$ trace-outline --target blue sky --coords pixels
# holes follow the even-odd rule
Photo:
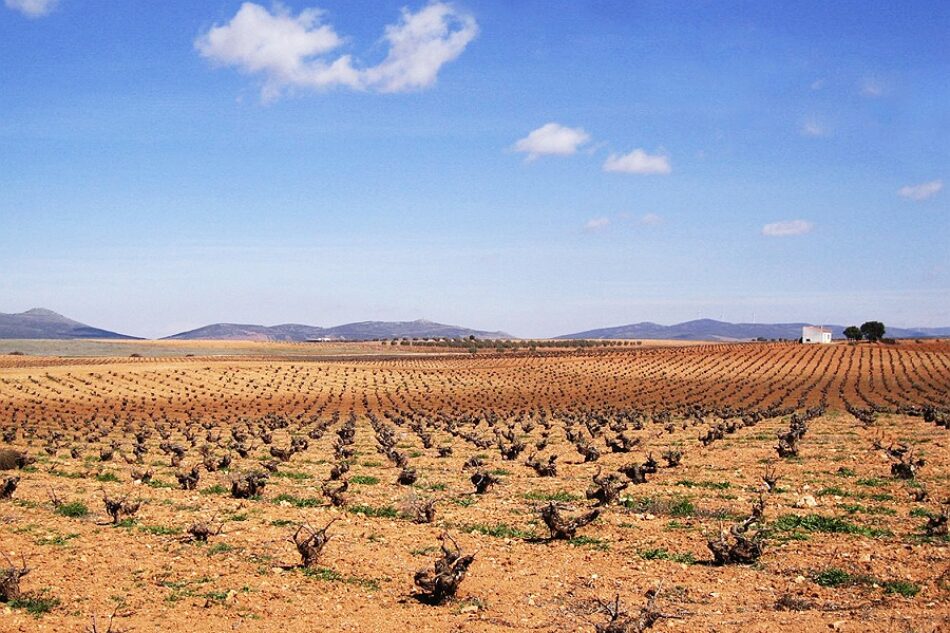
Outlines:
[[[143,336],[159,336],[217,321],[330,325],[351,321],[429,319],[533,337],[646,320],[669,323],[700,317],[763,321],[858,322],[876,317],[897,326],[950,326],[950,107],[950,4],[930,2],[460,2],[454,4],[357,0],[271,3],[77,0],[2,0],[0,19],[0,312],[45,306],[91,324]]]

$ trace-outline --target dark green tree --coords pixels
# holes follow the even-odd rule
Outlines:
[[[861,340],[863,336],[862,332],[860,328],[852,325],[847,327],[843,330],[843,334],[848,340],[853,341],[857,341]]]
[[[885,335],[885,327],[883,323],[876,321],[869,321],[862,324],[859,328],[864,339],[873,342],[879,341]]]

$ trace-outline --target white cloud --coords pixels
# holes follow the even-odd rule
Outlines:
[[[898,190],[898,194],[902,197],[917,201],[922,201],[931,198],[941,191],[943,187],[943,182],[939,180],[932,181],[916,185],[909,185],[902,187]]]
[[[803,124],[801,128],[801,133],[806,136],[813,137],[821,137],[826,135],[827,131],[825,127],[815,119],[808,119]]]
[[[571,128],[552,122],[530,132],[528,136],[517,141],[513,147],[515,151],[528,154],[527,160],[532,161],[541,156],[550,155],[562,156],[573,155],[583,145],[590,141],[590,136],[581,128]]]
[[[874,78],[865,78],[860,85],[860,91],[863,96],[875,98],[883,96],[886,90],[885,85],[880,81]]]
[[[636,149],[625,155],[611,154],[604,163],[603,170],[609,172],[629,173],[646,175],[651,174],[668,174],[672,171],[668,156],[662,155],[651,155],[641,149]]]
[[[5,6],[10,9],[15,10],[30,18],[35,18],[47,15],[55,8],[58,0],[5,0]]]
[[[195,45],[201,55],[217,64],[235,67],[244,72],[263,77],[262,98],[266,101],[276,99],[287,90],[296,87],[322,89],[337,87],[384,92],[398,92],[428,87],[434,83],[442,66],[458,57],[477,34],[478,28],[473,17],[458,11],[446,3],[432,2],[415,14],[404,8],[400,23],[387,26],[383,39],[389,44],[386,58],[376,66],[361,68],[354,64],[352,55],[328,55],[343,45],[344,41],[330,25],[322,23],[324,13],[318,9],[304,9],[296,16],[278,4],[272,11],[251,2],[244,2],[229,23],[215,26],[196,40]]]
[[[802,235],[811,232],[814,227],[813,223],[805,220],[792,220],[765,224],[762,229],[762,234],[771,237],[782,237]]]
[[[388,55],[380,64],[365,71],[367,83],[383,92],[396,92],[427,87],[435,82],[438,72],[444,64],[457,58],[478,33],[477,23],[471,15],[458,12],[451,5],[439,2],[434,2],[415,14],[403,8],[401,24],[386,26],[385,37],[390,46]]]
[[[620,212],[615,215],[613,219],[605,216],[593,218],[587,221],[584,225],[584,229],[588,231],[599,231],[604,229],[613,224],[620,226],[641,225],[639,226],[654,227],[664,223],[664,217],[654,213],[649,213],[639,216],[635,216],[627,212]]]
[[[584,226],[584,229],[588,231],[596,231],[601,230],[607,227],[610,223],[609,218],[605,217],[600,217],[596,218],[593,218],[587,221]]]

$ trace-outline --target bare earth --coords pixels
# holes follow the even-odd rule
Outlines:
[[[623,607],[636,617],[652,589],[661,588],[653,606],[664,615],[653,627],[661,631],[950,631],[950,542],[945,534],[927,535],[928,517],[938,518],[950,491],[950,342],[901,342],[897,345],[712,344],[506,354],[427,354],[357,344],[316,354],[296,344],[181,343],[123,347],[85,359],[50,347],[29,349],[30,356],[0,356],[0,429],[6,446],[28,451],[37,461],[23,470],[0,473],[21,478],[12,498],[0,501],[0,549],[17,565],[24,556],[31,571],[20,582],[25,597],[0,609],[0,631],[80,631],[116,611],[115,628],[130,631],[592,631],[610,620],[601,605],[619,595]],[[628,484],[573,541],[551,540],[538,511],[552,499],[579,512],[595,506],[585,495],[594,475],[644,463],[652,454],[659,466],[643,483]],[[454,600],[434,607],[415,599],[414,573],[433,564],[443,531],[476,557]],[[760,528],[764,551],[755,563],[715,566],[707,541],[747,517],[761,492],[767,506]],[[355,430],[344,507],[334,507],[320,489],[341,457],[340,438],[351,423]],[[290,537],[302,521],[321,528],[334,518],[329,541],[315,566],[305,570]],[[231,477],[263,468],[270,459],[274,469],[260,494],[248,500],[231,498]],[[776,435],[811,410],[797,456],[779,458]],[[478,455],[500,483],[475,495],[466,462]],[[144,502],[134,515],[112,525],[102,495]],[[394,450],[419,477],[411,486],[396,483],[401,470],[381,448],[389,431],[396,437]],[[416,499],[436,499],[434,523],[416,523],[408,513]],[[924,459],[913,480],[891,475],[902,443],[907,461]],[[186,531],[199,519],[223,527],[205,543],[191,542]],[[556,454],[556,476],[543,477],[524,464],[534,454],[543,461]],[[194,490],[181,490],[176,475],[207,461]],[[292,437],[308,444],[283,461],[271,455],[291,446]],[[762,476],[771,467],[779,478],[774,491],[765,494]],[[594,447],[600,456],[586,463],[574,442]],[[672,468],[661,455],[680,450],[681,462]],[[148,484],[133,480],[133,471],[153,470]],[[621,435],[629,441],[627,453],[611,451]],[[501,455],[514,444],[526,445],[512,460]],[[704,445],[698,438],[718,429],[722,437]],[[171,465],[175,445],[185,450],[179,465]],[[140,461],[133,452],[140,434]]]

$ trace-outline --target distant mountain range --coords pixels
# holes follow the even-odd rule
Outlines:
[[[421,320],[401,322],[367,321],[328,327],[293,324],[269,326],[242,324],[219,323],[165,337],[170,340],[250,340],[273,341],[342,340],[354,341],[378,339],[408,338],[465,337],[474,336],[481,339],[510,339],[517,338],[504,332],[490,332]],[[735,341],[757,339],[799,339],[804,323],[762,324],[740,323],[736,324],[708,319],[701,319],[668,326],[647,322],[585,331],[556,337],[560,339],[647,339]],[[0,314],[0,339],[134,339],[138,338],[90,326],[70,319],[50,310],[37,308],[18,314]],[[950,337],[950,327],[924,328],[888,328],[886,336],[899,338]],[[824,325],[832,331],[834,338],[843,338],[841,325]]]
[[[646,339],[739,341],[759,338],[796,340],[801,337],[803,326],[814,324],[802,323],[762,324],[754,323],[731,323],[708,319],[700,319],[666,326],[650,322],[645,322],[585,331],[556,337],[560,339]],[[950,337],[950,327],[932,328],[904,328],[888,327],[886,336],[896,338]],[[842,333],[845,326],[829,324],[823,326],[831,330],[834,338],[844,338]]]
[[[166,337],[172,340],[245,340],[300,341],[323,339],[356,341],[362,340],[402,338],[467,337],[471,335],[484,339],[510,339],[515,337],[503,332],[488,332],[451,325],[447,325],[425,320],[402,322],[391,322],[369,321],[345,324],[327,328],[298,324],[286,324],[271,326],[219,323]]]
[[[134,339],[137,338],[110,331],[97,328],[69,319],[55,312],[40,308],[35,308],[19,314],[8,314],[0,313],[0,339]]]

